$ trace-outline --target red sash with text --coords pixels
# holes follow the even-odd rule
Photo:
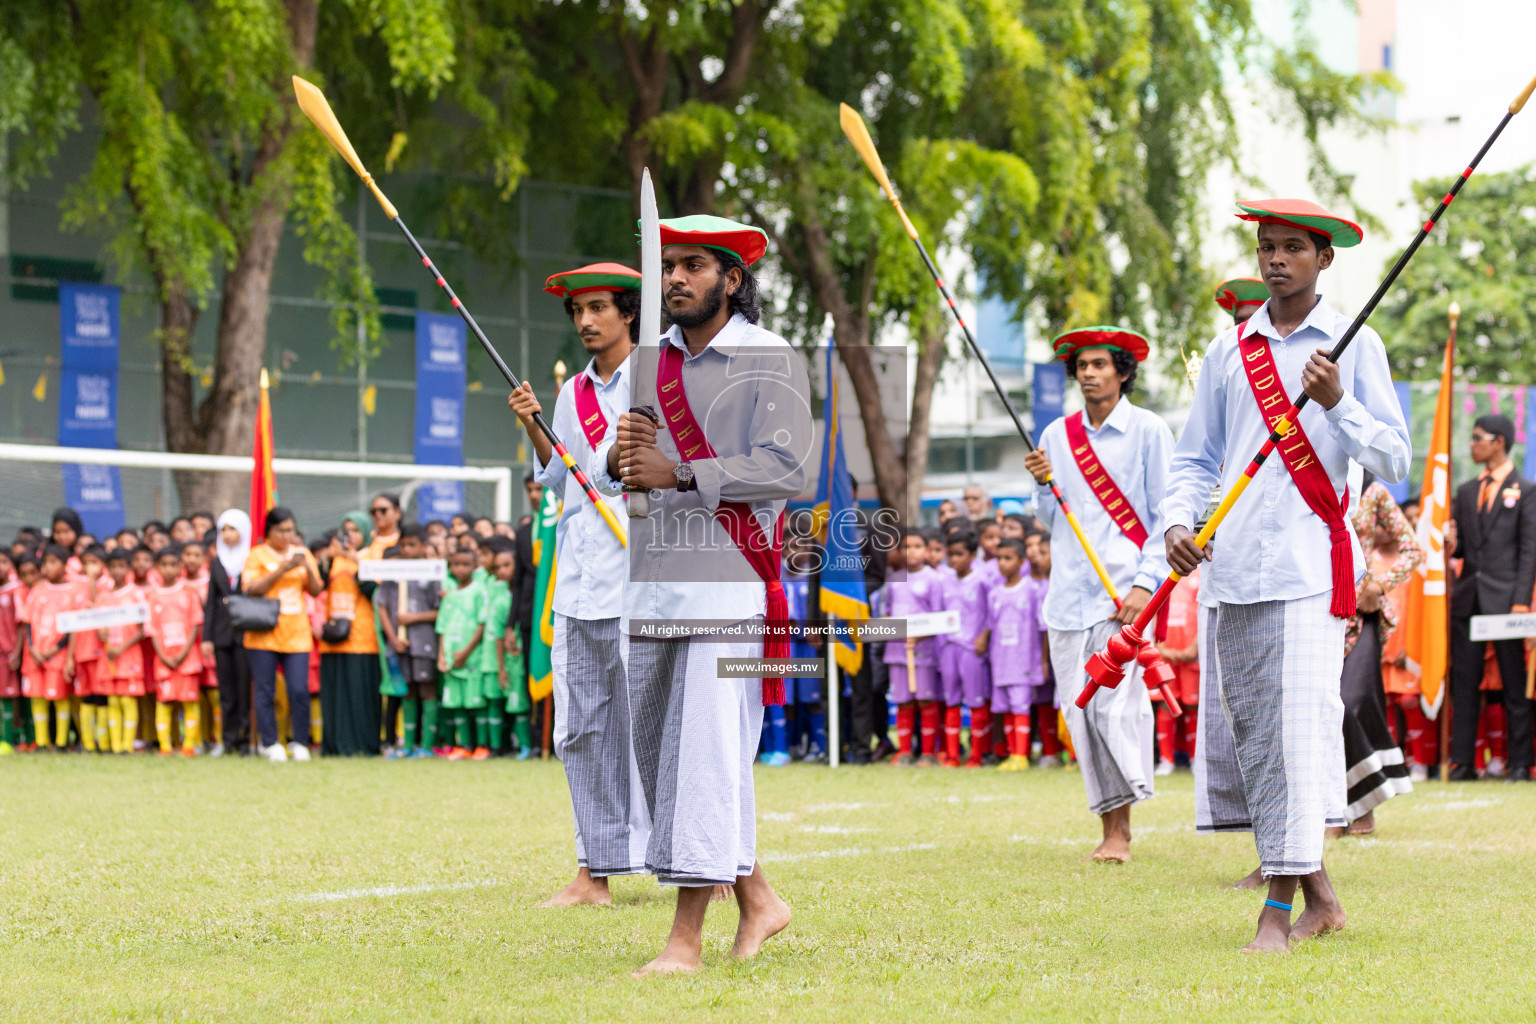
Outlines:
[[[783,514],[775,521],[771,536],[766,533],[748,504],[722,500],[713,513],[732,541],[764,584],[766,593],[766,614],[762,658],[789,658],[790,650],[787,599],[779,576],[782,554]],[[675,345],[664,345],[660,356],[657,375],[657,395],[661,410],[684,462],[716,457],[689,405],[682,378],[683,354]],[[785,697],[783,678],[765,676],[762,681],[762,698],[764,705],[782,705]]]
[[[1125,535],[1140,549],[1148,540],[1148,533],[1131,503],[1125,497],[1098,458],[1087,435],[1082,412],[1078,412],[1064,419],[1065,433],[1075,462],[1090,489],[1105,511]]]
[[[1282,436],[1277,446],[1288,472],[1310,510],[1321,518],[1329,528],[1333,595],[1329,611],[1337,618],[1352,618],[1356,612],[1356,591],[1350,534],[1345,521],[1349,498],[1347,487],[1342,498],[1336,496],[1333,484],[1299,422],[1293,422],[1288,433]],[[1239,326],[1238,348],[1249,384],[1268,428],[1272,432],[1292,404],[1281,384],[1267,339],[1246,336],[1247,322]]]
[[[583,432],[591,447],[595,450],[605,433],[608,422],[599,404],[594,383],[586,372],[579,373],[574,382],[574,396],[576,412]]]

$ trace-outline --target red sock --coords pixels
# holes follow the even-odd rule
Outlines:
[[[1175,737],[1175,720],[1164,703],[1159,701],[1156,705],[1156,738],[1159,757],[1161,761],[1170,763],[1174,760]]]
[[[921,732],[921,750],[923,754],[933,755],[937,753],[940,722],[940,705],[933,701],[921,701],[918,705],[920,710]]]
[[[1412,760],[1417,764],[1427,766],[1436,763],[1438,752],[1438,737],[1434,723],[1423,713],[1419,695],[1407,694],[1400,698],[1399,706],[1402,710],[1407,723],[1407,742]]]
[[[910,753],[915,719],[915,706],[913,702],[905,702],[897,705],[897,714],[896,729],[897,733],[896,756]]]
[[[969,764],[980,765],[991,738],[992,720],[989,707],[984,706],[971,709],[971,746]]]
[[[992,720],[992,750],[995,757],[1006,758],[1009,752],[1009,736],[1007,726],[1008,719],[1007,712],[1000,716],[994,716]]]
[[[1198,731],[1198,705],[1194,703],[1184,705],[1182,718],[1183,726],[1183,749],[1189,757],[1193,759],[1196,746]]]
[[[960,735],[962,716],[962,710],[960,705],[949,705],[945,707],[944,730],[945,751],[950,763],[959,763],[960,757]]]
[[[1004,712],[1004,723],[1005,748],[999,756],[1004,757],[1011,756],[1014,748],[1014,738],[1017,716],[1012,712]]]
[[[1029,757],[1031,744],[1030,739],[1031,735],[1029,713],[1023,713],[1015,716],[1013,736],[1012,753],[1016,756]]]
[[[1038,726],[1041,742],[1043,755],[1050,757],[1059,755],[1062,749],[1057,730],[1057,711],[1053,704],[1035,704],[1038,717]]]

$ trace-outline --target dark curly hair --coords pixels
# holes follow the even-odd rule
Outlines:
[[[631,342],[637,345],[639,341],[639,315],[641,307],[641,294],[639,290],[628,288],[612,291],[614,303],[621,315],[629,318],[629,330]],[[564,300],[564,308],[568,318],[575,319],[575,309],[572,295],[567,295]]]
[[[1109,348],[1117,374],[1126,375],[1120,386],[1120,394],[1128,396],[1133,392],[1138,370],[1137,360],[1130,353],[1118,348]],[[1078,353],[1074,351],[1068,359],[1066,369],[1069,377],[1075,379],[1077,370]]]

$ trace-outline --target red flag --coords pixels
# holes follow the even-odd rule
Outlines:
[[[249,511],[254,542],[264,538],[266,514],[279,502],[272,465],[273,449],[271,412],[268,390],[269,383],[267,370],[262,368],[260,380],[260,394],[255,429]]]
[[[1456,320],[1460,310],[1453,306],[1450,335],[1447,341],[1430,446],[1426,456],[1417,533],[1418,542],[1426,557],[1409,581],[1405,630],[1407,663],[1421,675],[1421,706],[1429,717],[1436,718],[1443,702],[1448,661],[1448,578],[1444,540],[1444,525],[1450,517],[1450,441]]]

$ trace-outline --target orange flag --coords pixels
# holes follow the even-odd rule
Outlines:
[[[260,378],[260,394],[255,429],[249,511],[254,542],[264,538],[265,519],[267,514],[278,502],[275,478],[272,467],[273,448],[271,412],[268,389],[269,383],[267,370],[263,367]]]
[[[1448,661],[1448,571],[1443,529],[1450,516],[1450,444],[1455,342],[1459,306],[1451,305],[1451,330],[1446,346],[1430,445],[1425,461],[1417,539],[1426,556],[1408,583],[1407,615],[1405,624],[1406,656],[1409,666],[1420,674],[1422,707],[1429,718],[1436,718],[1444,700]]]

